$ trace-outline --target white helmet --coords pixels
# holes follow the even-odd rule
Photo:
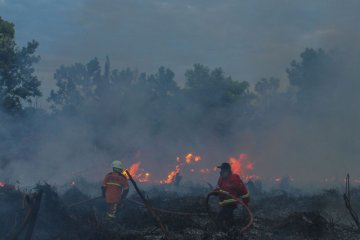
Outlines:
[[[112,164],[112,168],[121,169],[123,169],[123,165],[121,161],[117,160],[115,161],[113,161]]]

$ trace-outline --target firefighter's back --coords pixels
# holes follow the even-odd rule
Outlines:
[[[123,190],[128,188],[128,182],[126,178],[123,174],[115,172],[112,172],[107,174],[105,178],[104,183],[106,190],[105,195],[107,204],[108,203],[118,203],[121,199],[121,197]]]

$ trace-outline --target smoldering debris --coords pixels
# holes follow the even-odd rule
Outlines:
[[[253,226],[241,235],[240,230],[247,221],[247,217],[240,207],[236,210],[236,222],[234,226],[227,228],[220,227],[206,214],[204,189],[193,189],[194,193],[178,194],[173,191],[166,191],[154,189],[145,193],[154,209],[159,209],[157,213],[169,234],[168,238],[177,240],[188,239],[316,239],[359,239],[359,233],[351,226],[348,215],[341,199],[341,195],[335,190],[322,192],[312,195],[294,195],[283,191],[281,195],[277,192],[262,192],[253,200],[250,205],[255,217]],[[37,221],[33,234],[33,239],[149,239],[163,239],[162,233],[154,220],[140,203],[141,201],[137,195],[133,194],[123,203],[116,219],[111,222],[104,220],[103,216],[106,210],[106,205],[101,198],[88,201],[92,198],[75,187],[69,189],[60,195],[55,188],[47,184],[42,184],[35,187],[32,192],[42,191],[43,197]],[[23,198],[27,193],[11,187],[1,187],[0,192],[0,235],[5,239],[11,239],[18,230],[26,214],[26,210],[23,206]],[[360,189],[353,189],[353,202],[359,202]],[[194,213],[191,215],[179,215],[175,212]],[[320,200],[323,204],[323,208],[317,207]]]

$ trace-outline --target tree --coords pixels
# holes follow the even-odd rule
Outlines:
[[[0,16],[0,95],[1,107],[8,112],[18,112],[22,110],[24,101],[30,103],[32,102],[34,97],[39,97],[42,95],[39,88],[41,83],[34,74],[33,64],[39,61],[40,57],[34,54],[39,44],[35,41],[28,42],[27,46],[22,48],[18,48],[15,41],[15,30],[13,24],[4,20]]]
[[[242,82],[235,81],[229,76],[225,78],[224,73],[221,68],[217,68],[211,71],[210,69],[200,64],[195,64],[193,69],[186,71],[185,75],[186,79],[186,89],[190,97],[195,101],[202,104],[207,107],[223,107],[229,105],[238,101],[248,96],[249,92],[249,83],[244,81]]]
[[[279,89],[280,84],[280,80],[276,78],[271,77],[270,79],[263,78],[258,82],[255,85],[254,89],[257,94],[258,115],[259,113],[263,114],[264,111],[271,111],[273,107],[277,107],[275,105],[279,104],[278,99],[280,95],[278,91]]]
[[[85,65],[80,63],[76,63],[71,66],[66,66],[62,65],[59,69],[56,70],[54,77],[56,81],[56,85],[58,89],[56,91],[52,90],[48,99],[48,101],[52,103],[52,109],[65,108],[76,108],[79,104],[97,99],[98,95],[98,87],[102,82],[103,78],[101,75],[101,69],[100,64],[97,58],[94,58]]]
[[[199,129],[203,128],[210,129],[218,137],[228,137],[232,134],[231,131],[232,127],[246,118],[245,115],[248,110],[250,99],[252,98],[249,89],[249,83],[244,81],[242,82],[232,80],[231,76],[226,76],[221,68],[217,68],[211,71],[209,68],[199,64],[195,64],[193,68],[185,72],[186,82],[184,92],[187,99],[185,103],[186,110],[183,119],[187,119],[194,129]]]
[[[297,87],[297,100],[300,105],[307,106],[322,102],[323,106],[329,99],[330,101],[332,93],[336,88],[337,81],[340,72],[339,65],[336,61],[334,54],[324,52],[322,49],[315,50],[313,49],[307,49],[300,55],[301,59],[301,62],[292,61],[289,68],[286,70],[290,84],[293,86]]]
[[[157,97],[163,97],[176,94],[178,92],[179,88],[175,80],[174,81],[175,74],[169,69],[164,68],[166,67],[159,67],[158,72],[148,77],[147,80],[148,83],[152,94]]]
[[[272,77],[269,79],[264,78],[255,84],[255,90],[259,95],[264,96],[274,96],[277,92],[279,88],[280,84],[280,80]]]

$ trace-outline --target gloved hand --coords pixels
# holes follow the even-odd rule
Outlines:
[[[250,198],[248,197],[242,199],[244,203],[248,206],[249,202],[250,202]]]
[[[218,187],[217,191],[223,193],[228,194],[230,193],[226,191],[219,188]]]
[[[102,197],[105,198],[105,187],[103,185],[101,188],[102,193]]]
[[[122,194],[121,199],[121,201],[124,200],[127,196],[129,192],[129,189],[125,189]]]

